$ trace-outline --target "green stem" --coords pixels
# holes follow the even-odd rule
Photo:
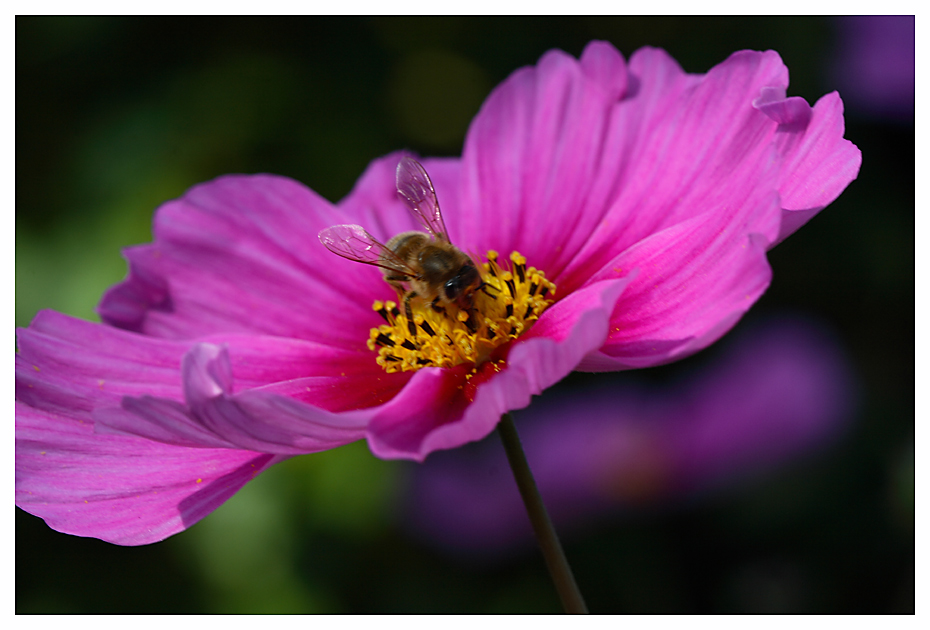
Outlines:
[[[548,568],[566,613],[588,613],[587,609],[541,497],[528,464],[512,418],[508,412],[502,416],[498,428],[511,467]]]

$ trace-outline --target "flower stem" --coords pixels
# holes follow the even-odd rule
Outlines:
[[[566,612],[576,614],[588,612],[549,516],[544,505],[526,458],[512,418],[508,412],[502,416],[498,429],[511,467],[549,571]]]

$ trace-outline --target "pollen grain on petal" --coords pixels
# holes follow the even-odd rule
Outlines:
[[[481,365],[489,359],[493,351],[523,334],[554,301],[556,287],[540,270],[526,266],[526,259],[516,251],[509,256],[509,264],[500,262],[496,251],[486,253],[487,262],[480,265],[482,284],[475,292],[474,313],[470,313],[453,305],[438,310],[420,300],[411,300],[412,326],[396,303],[391,301],[374,301],[373,308],[387,322],[370,330],[367,344],[370,350],[379,352],[375,361],[388,372],[414,371],[424,367],[451,367],[466,363]]]

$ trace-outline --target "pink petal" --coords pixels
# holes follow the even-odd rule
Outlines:
[[[233,379],[228,347],[203,343],[197,345],[185,355],[182,367],[185,405],[157,397],[123,398],[120,409],[102,409],[93,414],[101,432],[135,435],[175,445],[194,446],[222,446],[260,452],[295,455],[334,448],[362,438],[371,411],[336,413],[283,396],[273,389],[266,391],[252,389],[233,394]],[[343,389],[343,398],[356,403],[353,391]]]
[[[843,104],[837,93],[833,92],[820,98],[809,114],[811,120],[801,128],[796,125],[781,125],[776,134],[776,143],[784,157],[779,182],[779,191],[782,196],[782,226],[774,244],[783,240],[838,197],[848,184],[857,177],[861,161],[861,153],[855,145],[843,138],[844,131]]]
[[[622,164],[615,174],[617,191],[611,207],[587,243],[556,282],[568,290],[582,282],[606,262],[641,239],[700,214],[713,205],[725,205],[730,194],[732,204],[750,188],[777,185],[772,173],[771,137],[776,124],[751,105],[764,87],[787,86],[787,71],[776,52],[739,51],[703,76],[685,75],[664,51],[643,48],[631,57],[630,72],[638,86],[637,91],[617,105],[612,123],[612,149],[623,153]],[[779,217],[776,209],[769,214],[755,215],[746,229],[775,237]]]
[[[634,271],[638,272],[618,302],[611,318],[611,331],[607,341],[600,350],[586,358],[578,368],[587,372],[653,366],[682,358],[707,346],[728,331],[768,287],[772,273],[765,257],[766,239],[759,235],[741,233],[739,221],[719,223],[720,211],[711,210],[704,216],[695,218],[663,231],[639,243],[622,254],[596,277],[609,277]],[[743,209],[760,201],[747,199]],[[769,205],[777,207],[773,198]]]
[[[374,363],[373,352],[336,349],[306,341],[245,335],[218,336],[223,345],[170,341],[144,336],[46,311],[37,316],[30,328],[18,330],[17,400],[43,411],[63,414],[106,432],[139,436],[177,446],[225,447],[264,452],[306,453],[344,444],[364,437],[365,417],[340,412],[383,403],[395,395],[409,377],[405,375],[387,375]],[[295,419],[291,403],[276,400],[292,395],[302,413]],[[282,409],[280,418],[271,414],[274,408]]]
[[[318,242],[317,233],[324,227],[346,221],[344,216],[326,201],[298,183],[280,176],[259,175],[251,176],[227,176],[192,188],[182,198],[165,203],[157,212],[154,224],[155,243],[127,249],[125,254],[131,265],[128,279],[108,291],[98,308],[104,322],[159,337],[191,338],[217,332],[251,332],[318,340],[334,345],[352,346],[360,343],[355,332],[340,324],[345,320],[377,322],[371,310],[371,295],[379,293],[389,297],[377,270],[336,258]]]
[[[116,544],[137,545],[156,542],[189,527],[217,508],[260,472],[283,458],[265,454],[225,449],[175,447],[133,437],[94,434],[90,424],[16,403],[16,506],[44,519],[50,527],[67,534],[96,537]]]
[[[463,153],[462,192],[463,242],[471,248],[520,251],[533,264],[554,277],[585,241],[607,208],[603,198],[610,192],[607,180],[615,176],[615,147],[606,145],[611,110],[626,85],[626,68],[621,55],[607,43],[595,42],[586,49],[581,63],[560,51],[549,51],[535,67],[519,69],[492,92],[469,129]]]
[[[188,344],[150,338],[74,318],[51,311],[41,311],[27,329],[17,329],[16,383],[17,399],[35,407],[68,414],[78,414],[89,421],[91,409],[105,405],[117,405],[123,395],[152,394],[181,401],[180,362]]]
[[[87,388],[90,395],[103,402],[118,401],[121,396],[146,394],[182,400],[180,373],[182,358],[193,346],[194,342],[166,340],[131,333],[111,327],[81,320],[51,311],[41,311],[28,328],[17,330],[18,355],[17,362],[23,366],[18,372],[17,381],[23,380],[24,395],[30,395],[25,383],[76,385]],[[373,353],[361,342],[352,349],[335,348],[311,341],[255,335],[226,334],[209,336],[203,340],[228,346],[236,391],[307,377],[331,377],[341,381],[345,390],[357,389],[386,375],[372,360]]]
[[[196,420],[217,435],[244,449],[264,452],[294,454],[316,452],[343,445],[362,438],[367,417],[366,413],[335,414],[309,405],[300,405],[295,402],[288,408],[284,402],[278,405],[278,409],[289,409],[291,413],[275,414],[274,397],[256,395],[250,390],[232,396],[232,378],[228,352],[226,348],[209,344],[198,344],[185,356],[182,368],[186,403]],[[248,401],[252,404],[241,404]]]
[[[95,432],[102,435],[121,435],[132,436],[176,446],[196,448],[236,448],[236,445],[203,425],[193,417],[186,405],[168,399],[146,396],[135,398],[127,396],[123,398],[119,407],[105,407],[93,411],[94,428]]]
[[[396,152],[371,162],[348,196],[339,202],[339,209],[346,213],[341,223],[352,222],[362,226],[371,234],[383,242],[387,242],[390,238],[405,231],[422,229],[406,206],[398,198],[396,184],[396,169],[401,158],[409,154]],[[453,158],[417,158],[426,170],[434,186],[448,231],[453,243],[464,246],[458,226],[461,215],[459,204],[459,181],[460,160]]]
[[[792,127],[803,130],[809,122],[811,117],[811,109],[806,100],[800,97],[786,98],[784,89],[780,87],[763,87],[760,96],[753,101],[752,105],[764,113],[782,128]]]
[[[580,58],[581,69],[590,80],[604,91],[608,101],[614,101],[622,99],[627,91],[628,79],[625,61],[622,56],[610,43],[603,41],[591,41],[585,48]]]
[[[526,336],[513,345],[502,371],[496,373],[492,363],[486,363],[475,379],[479,384],[466,383],[466,366],[450,369],[423,369],[416,372],[404,390],[374,413],[368,426],[368,445],[376,456],[388,459],[400,458],[421,461],[432,451],[451,448],[483,438],[493,430],[504,412],[528,406],[531,396],[539,393],[571,372],[585,354],[599,347],[607,334],[609,313],[627,284],[627,278],[596,283],[566,297],[547,310]]]

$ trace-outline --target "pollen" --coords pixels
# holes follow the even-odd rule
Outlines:
[[[378,352],[376,362],[388,372],[414,371],[424,367],[451,367],[468,363],[479,365],[491,358],[493,351],[523,335],[554,301],[556,287],[541,270],[526,266],[526,259],[516,251],[511,254],[508,263],[499,261],[497,252],[491,250],[486,255],[487,262],[480,264],[482,286],[474,292],[474,307],[470,313],[453,305],[439,307],[417,298],[410,301],[413,325],[408,323],[403,307],[392,301],[374,301],[373,308],[385,319],[385,324],[370,330],[368,349]]]

